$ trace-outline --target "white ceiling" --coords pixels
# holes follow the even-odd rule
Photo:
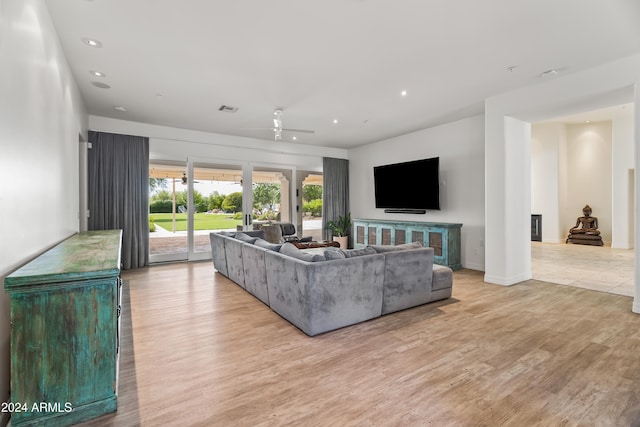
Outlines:
[[[315,129],[315,134],[284,132],[283,141],[297,135],[297,143],[346,148],[380,140],[483,112],[484,98],[517,88],[532,85],[640,52],[640,0],[394,0],[245,0],[227,1],[205,0],[46,0],[68,60],[91,115],[204,131],[273,140],[272,111],[282,107],[284,128]],[[102,41],[103,48],[92,48],[81,41],[88,37]],[[240,108],[235,114],[217,111],[222,104]],[[558,69],[556,76],[539,77],[544,71]],[[95,88],[91,81],[108,84],[110,89]],[[89,70],[104,72],[107,77],[93,77]],[[126,106],[127,112],[114,111],[114,106]]]

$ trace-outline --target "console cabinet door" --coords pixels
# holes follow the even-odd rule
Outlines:
[[[11,324],[11,402],[20,405],[20,411],[12,412],[10,425],[70,425],[117,410],[117,389],[120,237],[120,230],[111,232],[89,232],[74,236],[36,259],[5,279],[5,289],[10,296]]]

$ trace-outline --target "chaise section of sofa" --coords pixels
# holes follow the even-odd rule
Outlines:
[[[453,270],[448,267],[435,264],[433,265],[432,282],[431,302],[448,298],[452,297],[453,274]]]
[[[386,252],[383,253],[385,261],[382,315],[428,303],[432,300],[432,274],[434,258],[434,248],[420,248]]]
[[[211,232],[210,235],[210,240],[212,251],[212,258],[214,267],[218,272],[226,277],[229,277],[227,266],[225,244],[228,237],[221,233],[217,232]]]
[[[270,306],[273,310],[307,334],[311,336],[381,316],[383,282],[384,278],[384,255],[372,255],[332,261],[308,262],[272,251],[265,254],[266,267]]]

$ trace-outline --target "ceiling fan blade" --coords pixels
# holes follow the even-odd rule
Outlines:
[[[240,129],[247,130],[274,130],[277,128],[271,127],[244,127]]]
[[[315,132],[316,131],[312,130],[296,129],[288,128],[283,128],[282,131],[294,132],[305,133],[314,134]]]

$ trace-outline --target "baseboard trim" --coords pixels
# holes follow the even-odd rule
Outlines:
[[[530,280],[532,277],[531,273],[527,274],[522,274],[509,277],[497,276],[485,274],[483,280],[488,283],[504,286],[509,286],[517,284],[527,280]]]
[[[469,269],[483,272],[485,268],[485,266],[481,264],[469,263],[468,263],[464,265],[463,266],[464,269]]]
[[[632,308],[632,312],[639,314],[640,314],[640,301],[637,299],[639,298],[634,298],[634,300]]]

